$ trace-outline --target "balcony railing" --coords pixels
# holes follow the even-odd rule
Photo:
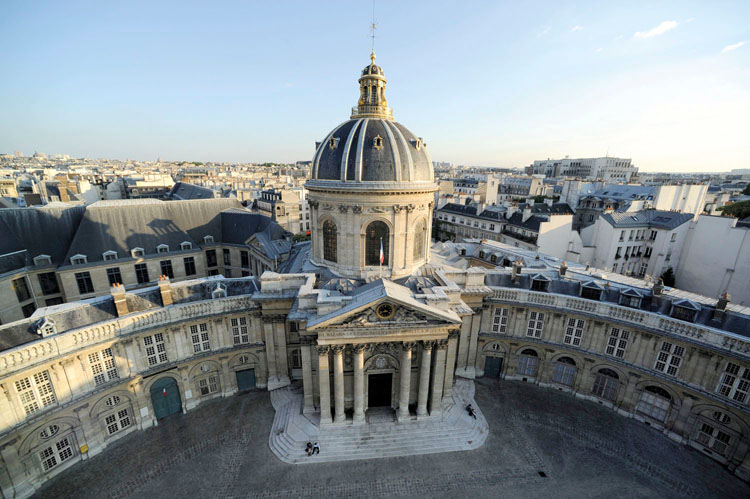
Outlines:
[[[49,336],[45,338],[10,349],[0,354],[0,376],[37,363],[119,336],[124,336],[169,324],[189,320],[197,320],[203,317],[227,313],[246,311],[257,307],[250,295],[238,296],[174,305],[168,307],[137,313]]]
[[[633,324],[634,326],[683,337],[686,339],[708,345],[716,349],[727,351],[750,360],[750,339],[737,334],[702,325],[689,323],[658,314],[630,308],[614,304],[567,296],[527,290],[492,287],[493,292],[491,299],[504,302],[509,302],[515,305],[526,304],[544,306],[587,313],[601,317],[609,317],[616,320]]]
[[[393,119],[393,113],[392,108],[376,105],[364,105],[362,106],[356,106],[352,107],[352,117],[360,115],[371,115],[386,116]]]

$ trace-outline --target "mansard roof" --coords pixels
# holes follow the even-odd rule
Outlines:
[[[602,219],[614,227],[618,228],[637,227],[660,228],[672,230],[693,219],[693,214],[676,212],[661,210],[641,210],[634,212],[614,212],[601,215]]]

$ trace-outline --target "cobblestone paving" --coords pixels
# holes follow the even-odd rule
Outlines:
[[[750,488],[705,455],[676,443],[642,423],[618,415],[594,402],[582,401],[570,395],[520,382],[478,380],[476,399],[490,425],[490,434],[484,447],[474,451],[430,455],[295,466],[278,462],[266,445],[273,418],[269,395],[262,391],[207,402],[192,412],[163,420],[158,427],[130,435],[106,449],[102,454],[79,464],[47,483],[38,495],[42,497],[219,497],[223,498],[374,497],[455,497],[465,492],[481,498],[550,496],[555,497],[747,497]]]

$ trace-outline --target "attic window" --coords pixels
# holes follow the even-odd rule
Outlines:
[[[217,285],[212,292],[212,299],[221,298],[226,298],[227,294],[226,291],[226,287],[222,284],[217,284]]]
[[[479,254],[479,258],[484,259],[485,257],[485,253],[484,251],[480,251]]]
[[[681,320],[689,322],[694,322],[699,311],[699,307],[691,302],[687,300],[683,300],[673,304],[671,313],[671,317]]]
[[[117,260],[118,258],[117,252],[113,250],[110,250],[103,253],[103,260],[108,261]]]
[[[373,140],[373,147],[377,150],[378,150],[382,149],[383,145],[383,139],[378,134]]]
[[[214,244],[214,237],[210,235],[206,235],[208,236],[204,236],[204,244]]]
[[[583,298],[597,301],[601,300],[602,289],[595,284],[586,284],[581,287],[581,297]]]
[[[340,139],[336,137],[332,137],[329,139],[329,143],[328,145],[330,150],[334,151],[337,147]]]
[[[131,250],[131,256],[134,258],[139,258],[144,256],[145,252],[143,248],[137,247],[132,249]]]
[[[632,289],[627,289],[621,293],[619,300],[619,304],[625,306],[633,308],[640,308],[642,299],[641,295],[636,291]]]
[[[51,259],[50,255],[42,254],[35,257],[34,256],[33,262],[34,260],[34,265],[39,266],[44,265],[48,265],[52,264]]]
[[[543,276],[537,275],[532,278],[531,285],[531,290],[541,292],[548,292],[549,290],[550,280]]]
[[[161,244],[156,247],[157,253],[168,253],[169,251],[169,246],[165,244]]]
[[[38,325],[37,329],[37,333],[43,337],[43,338],[56,333],[56,327],[54,322],[50,319],[44,318]]]
[[[71,264],[76,265],[86,264],[87,262],[87,256],[82,254],[76,254],[70,258]]]
[[[463,247],[460,251],[460,255],[463,256],[467,255],[466,254],[466,249],[463,249]]]
[[[181,251],[182,250],[191,250],[192,248],[192,243],[190,242],[185,241],[180,244]]]
[[[414,146],[417,151],[418,151],[424,146],[426,146],[421,137],[420,138],[414,139],[410,141]]]
[[[497,256],[493,254],[493,255],[490,256],[490,262],[493,263],[497,263]]]

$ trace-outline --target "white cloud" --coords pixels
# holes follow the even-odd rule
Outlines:
[[[579,31],[583,29],[583,27],[579,25],[575,25],[571,30],[571,32]]]
[[[647,31],[641,32],[637,32],[634,34],[634,38],[648,38],[656,36],[661,35],[677,27],[678,23],[675,21],[664,21],[657,26]]]
[[[596,51],[598,53],[602,52],[603,50],[603,48],[599,47],[601,48],[597,48]]]
[[[725,46],[721,51],[722,53],[732,51],[739,48],[745,44],[747,42],[743,41],[742,41],[737,43],[730,45]]]

